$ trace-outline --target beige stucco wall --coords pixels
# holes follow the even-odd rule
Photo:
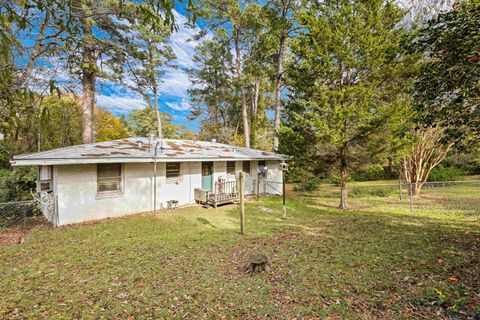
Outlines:
[[[60,225],[120,216],[153,210],[153,164],[147,163],[127,163],[123,165],[122,193],[118,195],[106,196],[98,196],[97,191],[97,177],[96,164],[74,165],[63,165],[55,166],[54,173],[54,184],[58,202],[58,224]],[[166,207],[167,200],[178,200],[180,205],[194,203],[194,188],[201,188],[201,162],[183,162],[182,167],[182,178],[174,182],[167,181],[165,174],[165,163],[157,163],[157,208]],[[251,161],[251,174],[247,174],[245,188],[247,193],[254,192],[253,181],[257,176],[257,161]],[[214,161],[214,181],[221,177],[235,178],[226,174],[226,161]],[[266,179],[275,179],[281,182],[281,171],[278,175],[278,161],[269,161],[266,166],[270,169]],[[237,160],[236,167],[237,171],[242,170],[242,162]],[[270,189],[271,193],[277,193],[274,189]]]

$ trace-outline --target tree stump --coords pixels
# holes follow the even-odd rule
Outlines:
[[[270,269],[268,258],[263,254],[255,254],[250,257],[250,261],[248,263],[244,268],[243,272],[250,274],[259,273],[265,271],[269,271]]]

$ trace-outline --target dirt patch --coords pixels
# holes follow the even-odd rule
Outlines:
[[[0,231],[0,246],[5,246],[9,245],[20,244],[25,242],[29,232],[27,229],[26,229],[11,228]]]
[[[25,227],[16,227],[10,228],[0,229],[0,246],[6,246],[18,244],[22,244],[27,242],[29,236],[32,231],[37,230],[45,229],[49,229],[53,226],[45,220],[39,220],[33,225]]]

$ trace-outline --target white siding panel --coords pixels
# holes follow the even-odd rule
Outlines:
[[[121,216],[153,210],[153,163],[128,163],[123,166],[122,194],[108,197],[97,195],[96,164],[76,165],[66,165],[56,166],[55,175],[56,194],[58,198],[59,225],[63,225],[80,222]],[[166,207],[167,200],[178,200],[180,205],[188,204],[194,202],[193,188],[201,187],[201,162],[187,163],[182,163],[182,179],[176,182],[166,182],[165,163],[157,163],[157,208]]]

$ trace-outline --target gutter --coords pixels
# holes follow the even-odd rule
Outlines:
[[[109,163],[152,163],[155,161],[154,157],[135,158],[129,157],[104,157],[100,158],[62,158],[28,159],[14,159],[10,161],[12,166],[28,166],[51,165],[63,165],[86,164]],[[202,158],[180,158],[172,157],[157,159],[157,162],[190,162],[211,161],[215,162],[222,161],[258,161],[256,160],[277,161],[288,160],[288,157],[283,155],[278,155],[277,157],[273,156],[268,157],[251,157],[241,158],[235,157],[231,158],[225,157],[214,157],[210,158],[206,157]]]

